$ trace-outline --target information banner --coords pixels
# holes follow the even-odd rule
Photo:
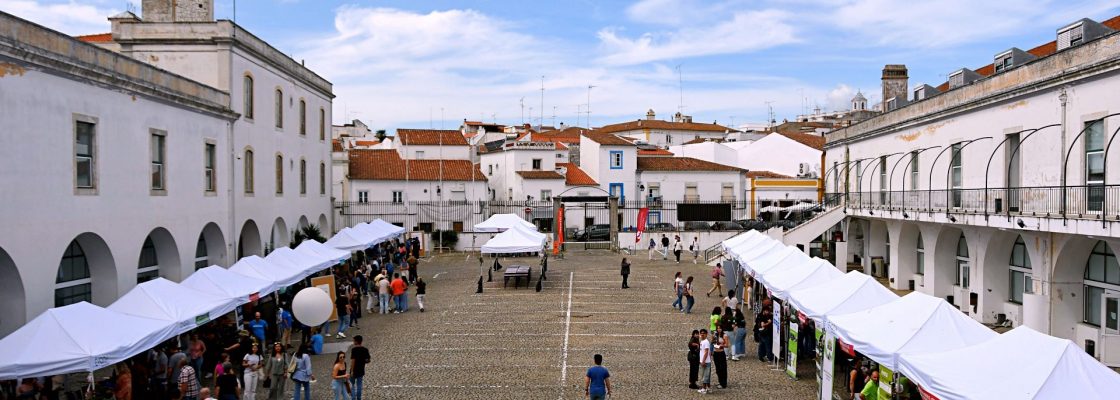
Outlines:
[[[798,333],[799,325],[796,319],[791,318],[789,324],[789,329],[787,349],[787,365],[786,372],[791,378],[796,379],[797,375]]]
[[[564,221],[565,209],[563,205],[562,205],[556,209],[557,232],[555,236],[554,244],[553,255],[558,255],[560,252],[566,236],[564,235],[565,229]]]
[[[647,222],[649,209],[645,207],[640,208],[637,221],[637,228],[636,232],[635,243],[640,243],[643,234],[646,229]]]
[[[331,310],[332,308],[331,314],[327,321],[338,321],[337,309],[334,305],[336,300],[335,296],[336,292],[336,283],[333,275],[315,277],[311,278],[311,285],[325,291],[330,296],[332,305]]]
[[[835,364],[836,341],[830,332],[824,332],[823,337],[823,346],[819,347],[823,350],[820,359],[819,375],[820,379],[820,400],[832,400],[833,373]],[[818,329],[817,332],[818,337],[822,335],[822,330]]]
[[[894,378],[894,372],[880,364],[879,371],[879,384],[878,399],[891,399],[892,397]]]
[[[774,308],[772,326],[773,335],[771,340],[772,344],[771,354],[776,358],[781,357],[781,327],[782,325],[781,320],[783,312],[783,306],[779,303],[775,302],[772,303]]]

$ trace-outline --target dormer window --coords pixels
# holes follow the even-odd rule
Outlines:
[[[996,62],[994,64],[994,68],[997,73],[1009,69],[1012,65],[1012,58],[1011,54],[1007,54],[1001,58],[997,58]]]

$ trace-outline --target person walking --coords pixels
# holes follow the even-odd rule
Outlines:
[[[294,361],[295,365],[291,377],[294,383],[294,396],[293,400],[301,400],[300,389],[303,389],[304,394],[303,399],[308,400],[312,400],[310,386],[310,382],[314,380],[310,355],[308,354],[309,350],[306,345],[302,345],[296,353]]]
[[[628,277],[630,273],[631,265],[624,256],[621,263],[622,289],[626,289],[629,288],[628,283]]]
[[[708,337],[708,331],[701,328],[700,333],[700,356],[699,361],[700,365],[700,369],[699,373],[701,381],[701,386],[698,390],[699,393],[704,394],[708,393],[710,389],[712,362],[713,358],[712,351],[712,345]]]
[[[698,240],[698,236],[694,236],[692,242],[689,246],[689,249],[693,256],[693,263],[697,265],[700,252],[700,245]]]
[[[586,374],[585,391],[590,400],[603,400],[611,394],[610,375],[608,370],[602,366],[603,358],[601,354],[594,354],[593,359],[595,365],[589,368]]]
[[[260,312],[254,312],[254,319],[248,322],[248,329],[250,332],[256,339],[258,343],[266,343],[266,333],[268,326],[267,322],[262,319]],[[242,350],[248,350],[247,348]]]
[[[735,290],[727,290],[727,296],[721,300],[721,307],[727,308],[731,308],[737,310],[740,308],[738,299],[735,296]]]
[[[721,389],[727,389],[727,358],[726,354],[729,341],[726,331],[721,327],[717,327],[713,340],[713,362],[718,380],[718,384]]]
[[[351,373],[349,381],[353,399],[362,399],[363,379],[365,375],[365,366],[372,360],[368,349],[362,345],[363,339],[362,335],[355,335],[353,339],[353,345],[351,349]]]
[[[341,338],[345,338],[345,332],[349,325],[350,318],[351,306],[348,295],[348,291],[345,291],[340,294],[336,300],[336,310],[339,321],[339,327],[337,333],[337,337]],[[329,331],[327,333],[329,336]]]
[[[684,289],[684,293],[686,300],[686,306],[683,312],[689,315],[693,306],[695,302],[693,294],[693,277],[689,276],[685,282]]]
[[[656,240],[652,237],[650,237],[648,243],[648,260],[653,260],[654,255],[656,251],[656,247],[657,245]]]
[[[706,296],[710,296],[711,292],[716,292],[718,296],[722,297],[723,295],[722,287],[721,283],[721,279],[724,275],[721,263],[717,263],[712,269],[711,273],[712,281],[713,279],[712,288],[707,292]]]
[[[268,357],[266,358],[263,370],[268,388],[268,400],[279,400],[284,392],[286,381],[285,376],[291,360],[281,343],[274,343]]]
[[[224,373],[215,379],[215,389],[214,393],[218,400],[237,400],[241,398],[241,390],[232,363],[224,363],[223,366]],[[252,397],[245,397],[248,399],[252,399]]]
[[[745,316],[741,309],[735,309],[734,320],[734,326],[732,348],[732,361],[739,361],[740,357],[744,357],[746,352],[745,348],[746,326]]]
[[[663,233],[661,239],[662,252],[663,260],[667,260],[670,245],[670,241],[666,234]]]
[[[426,298],[426,282],[423,281],[423,279],[418,277],[416,280],[416,298],[419,309],[422,314],[425,310],[424,302]]]
[[[680,263],[681,254],[683,250],[683,246],[681,243],[680,235],[674,237],[675,239],[673,245],[673,251],[675,258],[676,263]]]
[[[252,343],[250,350],[243,358],[241,363],[243,372],[243,378],[244,386],[243,393],[245,399],[256,399],[256,389],[260,379],[261,371],[263,365],[263,361],[259,347],[257,343]]]
[[[684,311],[684,305],[683,301],[684,297],[684,282],[681,276],[682,274],[680,271],[676,272],[674,279],[673,289],[676,294],[676,299],[672,306],[682,312]]]
[[[689,389],[697,389],[701,388],[697,384],[699,368],[700,352],[700,347],[699,330],[692,330],[688,345],[688,353],[687,357],[689,364]]]
[[[340,350],[336,355],[336,359],[332,369],[332,376],[331,387],[334,394],[334,400],[349,400],[350,396],[349,376],[346,365],[346,353]]]

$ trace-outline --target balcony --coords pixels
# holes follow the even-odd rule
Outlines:
[[[653,208],[661,208],[663,203],[662,196],[647,196],[646,201],[646,207]]]
[[[826,195],[833,198],[846,198],[846,207],[850,210],[865,211],[872,215],[876,211],[899,211],[905,213],[912,212],[916,213],[967,214],[990,216],[1001,215],[1046,218],[1120,221],[1120,185],[1084,185],[1080,186],[1017,187],[1011,188],[918,190],[833,193]]]

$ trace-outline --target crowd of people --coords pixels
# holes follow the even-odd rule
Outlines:
[[[659,241],[651,236],[648,242],[648,260],[654,260],[658,254],[664,260],[668,260],[671,251],[677,264],[681,263],[681,258],[684,253],[685,249],[680,235],[674,235],[674,239],[671,242],[667,234],[662,233]],[[701,250],[698,236],[694,236],[690,244],[688,245],[687,250],[692,256],[692,260],[693,264],[698,264]]]

